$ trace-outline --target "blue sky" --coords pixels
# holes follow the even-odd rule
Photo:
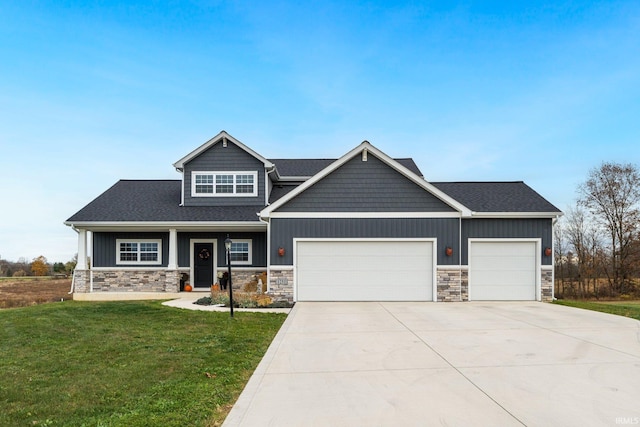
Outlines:
[[[266,157],[339,157],[366,139],[392,157],[413,157],[428,181],[462,181],[523,180],[562,210],[574,204],[577,186],[590,170],[604,161],[640,163],[640,3],[633,1],[577,2],[392,2],[298,2],[194,1],[187,2],[83,1],[19,1],[0,4],[0,195],[0,257],[11,260],[45,255],[50,261],[68,261],[77,251],[77,235],[62,222],[119,179],[180,178],[170,165],[223,129]]]

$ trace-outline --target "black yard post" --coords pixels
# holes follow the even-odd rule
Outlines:
[[[231,261],[231,247],[232,241],[228,234],[225,243],[226,253],[227,257],[228,273],[229,299],[230,309],[230,316],[233,318],[234,314],[233,293],[232,288]]]

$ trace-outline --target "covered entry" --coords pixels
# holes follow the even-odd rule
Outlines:
[[[538,256],[539,241],[537,239],[531,240],[487,240],[469,241],[469,300],[538,300],[539,261]]]
[[[433,289],[434,277],[434,240],[359,240],[342,239],[338,240],[295,240],[296,300],[302,301],[434,301]]]

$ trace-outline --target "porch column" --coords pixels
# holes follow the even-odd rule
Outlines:
[[[177,270],[178,266],[177,257],[177,229],[169,229],[169,246],[168,263],[167,270]]]
[[[78,229],[78,256],[76,268],[78,270],[87,270],[87,231],[84,229]]]

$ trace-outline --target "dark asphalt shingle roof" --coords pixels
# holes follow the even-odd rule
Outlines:
[[[276,167],[280,176],[291,177],[309,177],[316,174],[338,159],[269,159],[269,161],[276,165]],[[402,158],[400,159],[394,159],[399,163],[419,176],[423,175],[415,163],[412,158]]]
[[[183,207],[179,206],[181,195],[181,180],[121,180],[67,220],[69,223],[86,222],[179,222],[202,221],[258,221],[257,214],[264,206],[233,206]],[[561,212],[558,209],[523,182],[436,182],[430,183],[474,212],[537,212],[544,213]],[[274,185],[270,199],[271,204],[296,187],[296,185]]]
[[[561,211],[522,181],[515,182],[432,182],[430,183],[471,210],[477,212],[540,212],[549,213]]]
[[[181,198],[181,180],[120,180],[114,185],[66,221],[71,223],[80,222],[136,222],[150,221],[154,222],[175,221],[181,222],[198,221],[258,221],[257,213],[265,206],[233,206],[183,207],[179,206]]]

